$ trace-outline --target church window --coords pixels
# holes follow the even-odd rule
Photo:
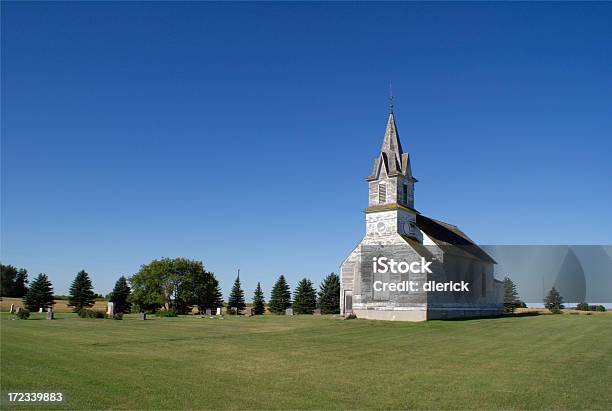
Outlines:
[[[407,205],[408,203],[408,186],[409,185],[405,184],[403,186],[402,200],[403,204]]]
[[[481,281],[482,297],[486,297],[486,275],[487,274],[483,273],[481,275]]]
[[[379,203],[382,204],[386,203],[386,199],[387,195],[386,190],[386,185],[384,184],[379,184],[378,189],[379,199]]]

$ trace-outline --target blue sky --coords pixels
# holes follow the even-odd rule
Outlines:
[[[393,82],[397,124],[404,149],[410,152],[417,183],[414,206],[423,214],[456,224],[482,244],[612,244],[612,165],[612,3],[182,3],[2,2],[2,199],[1,262],[27,268],[32,276],[46,271],[59,293],[65,293],[74,276],[81,268],[90,272],[97,292],[107,293],[120,275],[129,275],[153,258],[182,256],[202,260],[207,268],[215,272],[227,294],[238,267],[248,299],[259,280],[267,294],[279,273],[287,275],[292,287],[305,275],[316,282],[334,270],[363,235],[367,190],[365,181],[381,143],[388,114],[388,83]]]

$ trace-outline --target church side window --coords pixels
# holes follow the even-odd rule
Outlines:
[[[482,293],[482,297],[486,297],[486,275],[487,274],[483,273],[481,275],[481,283]]]
[[[386,191],[386,185],[384,184],[379,184],[378,189],[379,199],[379,203],[382,204],[386,203],[387,194]]]
[[[403,204],[408,205],[408,186],[409,185],[405,184],[403,186],[402,200]]]

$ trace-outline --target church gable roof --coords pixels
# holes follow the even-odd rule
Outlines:
[[[435,242],[435,243],[448,251],[453,251],[468,255],[479,260],[495,264],[497,262],[491,258],[486,252],[479,247],[462,231],[456,226],[437,220],[435,220],[419,214],[416,218],[417,227]]]

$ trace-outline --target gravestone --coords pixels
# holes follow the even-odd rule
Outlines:
[[[294,315],[293,313],[293,309],[291,308],[287,308],[285,311],[285,315],[289,316],[293,316]]]
[[[315,315],[321,315],[321,309],[315,309],[313,313]]]
[[[54,318],[54,313],[52,308],[49,308],[47,311],[47,320],[53,320]]]
[[[206,316],[210,317],[212,314],[212,310],[210,309],[206,309]]]
[[[112,318],[114,314],[114,302],[108,302],[108,304],[107,313],[108,317]]]
[[[41,306],[39,309],[39,313],[43,313],[43,309]]]
[[[140,312],[139,315],[139,320],[144,320],[142,321],[146,320],[146,313],[142,312]]]
[[[231,315],[238,315],[238,311],[237,307],[231,307]]]
[[[216,315],[220,316],[222,313],[222,309],[221,307],[217,307],[216,311]]]
[[[11,304],[10,307],[9,313],[12,314],[14,313],[15,309],[14,304]]]

